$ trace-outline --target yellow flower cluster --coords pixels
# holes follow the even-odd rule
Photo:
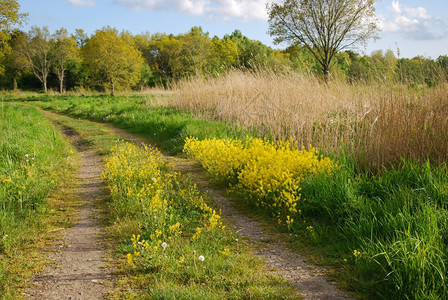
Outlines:
[[[191,156],[200,161],[204,168],[218,178],[231,181],[235,179],[247,159],[245,156],[245,152],[240,150],[245,148],[244,144],[241,140],[227,139],[208,139],[201,141],[199,141],[191,137],[186,139],[184,147],[184,151]]]
[[[122,216],[139,213],[156,213],[167,206],[166,200],[161,197],[161,192],[165,184],[161,180],[161,170],[164,166],[164,162],[161,154],[155,149],[146,146],[142,147],[138,147],[128,143],[123,144],[117,144],[112,150],[113,155],[108,158],[105,165],[105,171],[103,175],[107,182],[113,199],[119,199],[119,201],[114,201],[113,204],[115,211]],[[150,197],[151,201],[142,201]]]
[[[111,205],[114,213],[119,217],[132,217],[138,221],[144,231],[139,235],[134,235],[131,239],[133,251],[127,255],[129,264],[134,265],[138,256],[139,261],[154,261],[161,249],[165,250],[169,243],[174,243],[177,237],[181,236],[184,229],[191,232],[191,241],[201,238],[202,234],[211,230],[223,228],[219,214],[207,204],[195,187],[184,183],[180,179],[180,174],[169,172],[162,155],[157,149],[125,142],[118,144],[112,149],[112,153],[106,162],[103,176],[110,190],[112,199]]]
[[[361,256],[361,252],[355,249],[353,252],[353,254],[355,258],[359,258]]]
[[[203,167],[219,179],[235,183],[233,189],[242,192],[255,205],[269,208],[276,215],[290,226],[293,220],[290,216],[299,212],[297,205],[301,201],[300,184],[306,176],[324,172],[330,173],[336,164],[328,158],[318,154],[315,148],[311,147],[308,151],[303,147],[299,150],[297,143],[292,140],[286,141],[273,142],[257,138],[247,137],[245,141],[230,139],[207,139],[200,141],[193,138],[187,138],[185,143],[184,150],[188,155],[200,161]]]

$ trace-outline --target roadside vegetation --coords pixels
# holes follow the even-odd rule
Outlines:
[[[12,104],[2,104],[0,123],[0,268],[0,294],[3,299],[14,298],[24,283],[47,259],[41,252],[53,229],[71,225],[66,219],[66,213],[70,211],[70,206],[67,202],[63,209],[50,197],[56,193],[55,188],[64,189],[60,185],[65,182],[73,173],[75,160],[70,153],[71,149],[58,132],[52,126],[35,108]]]
[[[445,164],[432,168],[429,163],[422,165],[403,160],[401,164],[389,170],[384,169],[374,173],[356,173],[352,161],[347,160],[334,163],[315,154],[314,149],[309,152],[284,143],[274,145],[264,142],[225,140],[201,140],[189,139],[185,146],[186,152],[196,159],[220,181],[230,183],[230,190],[256,210],[263,209],[262,213],[269,215],[287,228],[296,237],[294,243],[301,246],[323,247],[320,252],[333,257],[332,264],[351,273],[342,273],[349,284],[362,294],[367,294],[371,298],[419,299],[431,297],[441,297],[447,293],[446,278],[446,256],[448,221],[447,207],[448,191],[447,187],[448,173]]]
[[[315,260],[333,267],[334,276],[345,282],[349,288],[370,298],[409,298],[442,297],[446,292],[446,243],[448,176],[445,162],[446,150],[442,149],[447,139],[444,135],[441,113],[446,93],[442,86],[429,89],[418,89],[396,86],[390,94],[386,88],[364,86],[326,85],[311,81],[313,88],[302,80],[302,104],[295,107],[295,116],[305,114],[309,120],[309,135],[290,144],[290,151],[309,144],[318,147],[318,153],[329,156],[333,165],[330,172],[319,172],[305,176],[300,173],[287,173],[297,186],[291,185],[290,194],[300,200],[291,212],[286,205],[282,210],[272,202],[275,197],[258,197],[262,187],[287,184],[282,178],[264,177],[245,186],[244,177],[234,163],[241,156],[228,154],[241,152],[250,136],[266,136],[273,141],[294,135],[287,127],[279,131],[273,130],[281,117],[270,119],[265,107],[257,105],[249,109],[259,109],[258,117],[266,117],[264,124],[244,123],[255,119],[241,109],[227,112],[235,114],[221,124],[217,119],[225,120],[218,112],[225,113],[225,107],[232,107],[231,99],[243,99],[243,104],[253,103],[254,92],[251,88],[239,89],[240,81],[234,80],[235,86],[225,86],[234,92],[227,105],[224,93],[220,94],[217,86],[202,84],[192,85],[190,81],[173,95],[158,95],[72,97],[59,96],[44,98],[45,102],[34,102],[44,107],[75,116],[110,122],[163,144],[166,150],[177,153],[185,146],[186,137],[192,136],[186,145],[202,141],[206,165],[219,181],[232,184],[231,190],[241,199],[261,200],[258,204],[250,201],[244,204],[258,214],[273,217],[272,222],[277,222],[280,211],[281,222],[291,234],[292,243],[312,254]],[[343,98],[331,110],[321,111],[319,106],[305,101],[313,95],[324,102],[325,93],[335,99]],[[275,98],[275,91],[270,95],[279,111],[292,111],[290,106],[281,107],[279,99],[288,99],[279,93],[284,89],[276,89],[280,98]],[[263,164],[267,155],[253,155],[252,162],[237,162],[242,166]],[[277,157],[273,151],[266,151],[270,144],[261,144],[253,154],[264,150],[273,158]],[[187,106],[187,96],[196,93],[198,97]],[[257,176],[268,170],[272,163],[265,161],[266,168],[260,168]],[[360,96],[359,103],[348,105],[356,96]],[[219,150],[213,152],[211,146],[219,142]],[[246,75],[251,80],[257,80],[257,75]],[[220,172],[223,166],[230,172]],[[252,86],[254,81],[248,81],[247,86]],[[213,102],[220,96],[221,102]],[[387,126],[391,121],[395,126]],[[35,101],[40,97],[28,99]],[[203,98],[210,101],[198,101]]]
[[[145,137],[171,154],[186,153],[203,165],[219,183],[227,186],[241,206],[291,234],[291,246],[311,254],[311,259],[330,267],[332,275],[361,297],[377,299],[442,299],[447,296],[448,230],[448,129],[448,56],[401,58],[399,48],[362,55],[344,47],[362,38],[372,37],[375,32],[373,1],[364,1],[365,9],[352,0],[348,6],[339,1],[317,2],[340,13],[327,14],[308,1],[286,1],[268,7],[270,32],[278,42],[286,41],[291,44],[284,50],[275,50],[245,36],[238,30],[222,37],[212,37],[199,26],[181,34],[133,34],[105,26],[89,36],[81,28],[70,34],[63,28],[52,34],[44,27],[35,27],[28,32],[10,31],[7,38],[0,36],[8,51],[1,52],[0,87],[14,91],[4,93],[7,100],[19,99],[46,109],[79,118],[109,123]],[[133,276],[122,284],[156,298],[175,297],[184,293],[193,297],[212,297],[214,292],[237,298],[266,293],[274,298],[287,295],[274,288],[272,279],[261,277],[247,283],[232,273],[224,275],[230,264],[241,265],[240,275],[250,277],[248,269],[257,269],[260,265],[244,255],[232,235],[222,228],[218,216],[192,187],[167,170],[159,152],[121,143],[110,153],[111,139],[91,138],[101,152],[109,155],[105,177],[113,194],[109,211],[122,256],[122,270]],[[30,211],[39,211],[41,201],[25,198],[29,160],[35,147],[9,146],[12,141],[22,139],[2,137],[3,156],[0,183],[4,194],[2,224],[26,224]],[[368,31],[362,36],[356,29],[346,39],[323,36],[327,30],[320,27],[331,16],[342,16],[339,25],[356,24]],[[9,233],[0,231],[0,251],[7,253],[15,248]],[[18,127],[11,126],[2,118],[4,131],[12,135]],[[45,94],[20,96],[22,90],[43,90]],[[361,12],[355,16],[341,12],[350,7]],[[6,106],[2,116],[16,113]],[[113,41],[110,53],[102,47]],[[337,40],[336,46],[319,42]],[[23,16],[17,16],[11,21],[18,24]],[[82,121],[66,121],[75,126]],[[346,34],[342,29],[329,32]],[[175,275],[174,266],[183,273]],[[374,23],[365,24],[365,16]],[[209,258],[217,265],[208,266]],[[83,128],[80,132],[92,138]],[[316,36],[305,34],[310,29]],[[62,95],[54,96],[53,88]]]
[[[279,158],[265,165],[267,154],[253,157],[244,156],[244,162],[234,163],[241,156],[234,154],[228,161],[226,153],[238,153],[244,141],[218,140],[213,142],[205,140],[188,140],[186,151],[196,158],[219,180],[226,183],[243,199],[251,196],[246,187],[245,168],[257,167],[257,175],[271,170],[268,175],[254,181],[251,186],[259,195],[256,200],[264,201],[262,195],[271,190],[270,202],[276,198],[273,186],[288,185],[291,179],[295,181],[295,198],[300,197],[295,212],[279,206],[251,203],[254,210],[261,206],[267,206],[264,212],[276,219],[287,211],[290,219],[281,220],[294,237],[294,242],[302,248],[307,247],[321,261],[336,267],[335,276],[344,278],[352,288],[370,298],[400,299],[442,298],[447,292],[447,221],[448,172],[447,168],[448,142],[446,123],[448,93],[445,82],[431,87],[403,84],[392,80],[379,83],[353,84],[337,81],[322,83],[314,77],[293,73],[251,73],[235,72],[226,77],[210,80],[194,79],[178,83],[178,96],[172,105],[182,110],[189,109],[206,119],[226,121],[257,132],[259,136],[269,137],[274,141],[280,141],[279,148],[292,137],[297,143],[294,150],[311,144],[335,162],[331,171],[312,174],[286,171],[280,180],[272,176],[278,168],[290,169],[299,168],[301,164],[286,162],[278,167]],[[221,143],[220,155],[211,155],[215,143]],[[232,170],[230,178],[215,171],[223,168]],[[266,146],[260,145],[258,151],[264,152]],[[272,149],[269,156],[276,157]]]
[[[181,153],[185,139],[190,136],[194,136],[202,138],[223,137],[242,137],[250,132],[232,124],[227,124],[222,122],[192,117],[191,112],[158,105],[170,101],[171,95],[156,96],[152,95],[126,95],[111,97],[103,95],[94,95],[86,97],[65,95],[49,97],[37,95],[23,98],[46,109],[76,117],[102,122],[108,122],[118,127],[143,136],[156,143],[162,149],[174,154]]]
[[[241,239],[227,228],[219,213],[210,205],[211,201],[189,182],[188,177],[172,171],[167,168],[164,157],[156,148],[136,145],[122,140],[119,136],[100,124],[60,115],[50,114],[49,118],[58,123],[77,132],[92,147],[104,156],[105,166],[103,177],[110,192],[110,200],[105,203],[104,219],[113,255],[116,260],[112,263],[118,274],[117,289],[108,296],[113,299],[150,297],[151,298],[177,298],[208,299],[262,297],[281,299],[298,299],[297,293],[285,280],[265,272],[262,261],[252,255],[246,241]]]
[[[156,149],[138,146],[128,143],[119,143],[112,151],[111,156],[107,159],[104,176],[111,193],[111,217],[116,220],[120,220],[120,225],[114,225],[114,235],[121,233],[121,238],[128,238],[121,246],[121,252],[126,253],[128,265],[124,267],[126,271],[134,275],[134,284],[146,288],[135,295],[157,298],[219,299],[226,298],[240,299],[253,297],[258,298],[284,299],[297,297],[290,286],[281,279],[266,274],[263,270],[262,262],[249,254],[247,246],[238,240],[238,236],[225,228],[218,212],[211,207],[196,188],[178,174],[167,170],[163,156]]]

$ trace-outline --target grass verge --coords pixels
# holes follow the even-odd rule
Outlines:
[[[388,169],[377,169],[375,173],[361,172],[358,164],[350,153],[336,155],[339,167],[331,175],[318,174],[300,179],[301,197],[306,201],[301,201],[296,215],[289,215],[295,221],[289,225],[293,238],[293,243],[307,247],[321,263],[331,266],[335,276],[347,282],[349,288],[369,298],[406,298],[410,299],[429,298],[443,298],[446,293],[448,231],[446,227],[447,221],[447,167],[443,164],[416,163],[405,159]],[[166,138],[171,142],[163,144],[174,152],[179,152],[184,142],[181,138],[189,134],[200,139],[213,136],[223,125],[215,126],[216,122],[194,120],[189,113],[165,108],[153,108],[141,99],[124,98],[114,99],[117,103],[100,106],[100,98],[90,102],[81,98],[64,100],[57,98],[41,104],[48,108],[84,117],[103,119],[114,105],[112,119],[115,124],[126,124],[126,128],[138,124],[136,132],[153,139]],[[217,133],[215,137],[242,138],[242,131],[227,129]],[[174,127],[180,114],[183,123],[181,131],[164,129]],[[145,122],[135,121],[138,111],[148,116],[141,117]],[[259,211],[255,206],[253,209],[262,214],[271,214],[272,210]],[[189,122],[200,124],[200,127],[190,126]],[[160,134],[152,126],[158,128],[165,134]],[[211,127],[209,135],[207,126]]]
[[[157,144],[162,150],[166,150],[171,154],[176,154],[181,152],[186,137],[193,136],[200,138],[225,137],[242,137],[248,134],[255,134],[227,123],[194,118],[190,112],[167,107],[155,106],[155,102],[163,102],[163,95],[161,100],[152,95],[142,96],[121,96],[113,97],[100,95],[87,97],[55,96],[34,96],[25,98],[26,101],[31,101],[45,109],[72,116],[102,122],[106,122],[128,131],[142,136]]]
[[[66,203],[62,205],[56,200],[59,193],[67,194],[69,189],[67,185],[76,168],[76,157],[72,155],[70,146],[43,116],[34,108],[10,104],[2,104],[0,123],[0,198],[0,295],[5,299],[16,299],[20,297],[20,292],[29,278],[47,262],[44,251],[48,250],[56,232],[62,227],[70,226],[72,222],[68,218],[71,206]]]

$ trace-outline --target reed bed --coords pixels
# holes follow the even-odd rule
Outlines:
[[[279,74],[271,72],[250,72],[236,71],[226,76],[215,78],[195,78],[178,82],[173,87],[177,96],[169,104],[181,109],[189,109],[204,117],[236,123],[245,128],[255,129],[263,136],[269,136],[275,140],[293,138],[298,141],[299,146],[311,144],[327,152],[338,152],[343,149],[354,156],[361,167],[378,168],[399,162],[403,158],[421,161],[429,160],[435,164],[448,160],[448,132],[447,127],[448,105],[448,89],[446,85],[428,88],[422,86],[411,87],[391,82],[370,85],[364,84],[351,84],[339,81],[324,83],[314,76],[290,72]]]

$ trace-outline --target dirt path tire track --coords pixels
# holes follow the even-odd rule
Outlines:
[[[272,237],[272,235],[265,232],[261,223],[253,219],[246,216],[236,208],[232,204],[222,191],[213,187],[207,179],[208,175],[195,161],[187,159],[165,155],[169,165],[175,171],[191,175],[191,180],[203,191],[211,195],[218,205],[221,210],[221,215],[233,225],[236,232],[261,246],[254,254],[264,259],[267,267],[277,274],[283,277],[299,290],[303,299],[319,299],[323,300],[336,299],[354,299],[348,292],[340,290],[333,282],[329,282],[325,275],[325,269],[314,264],[306,262],[304,257],[289,250],[285,244]],[[150,144],[148,140],[109,125],[105,125],[109,128],[124,138],[138,144]]]
[[[65,229],[62,235],[63,241],[49,258],[55,262],[55,266],[50,266],[41,274],[35,277],[33,286],[27,293],[27,298],[36,299],[103,299],[110,290],[112,275],[108,269],[104,268],[106,251],[101,241],[100,237],[104,230],[100,223],[98,214],[94,212],[96,205],[106,197],[107,193],[101,179],[102,163],[98,154],[94,151],[88,148],[78,135],[73,131],[66,129],[61,132],[69,138],[79,152],[81,160],[81,165],[75,190],[81,200],[87,202],[76,215],[78,222],[74,227]]]

